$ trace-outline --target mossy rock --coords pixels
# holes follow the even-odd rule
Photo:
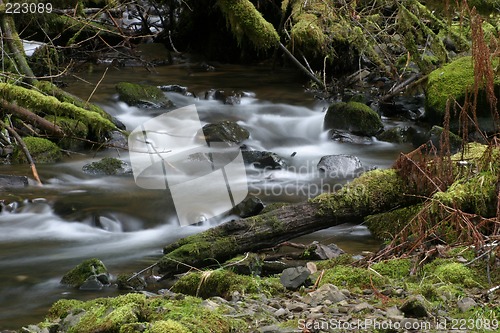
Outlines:
[[[324,120],[324,129],[337,129],[346,130],[356,135],[369,136],[377,135],[383,128],[380,116],[373,110],[365,104],[356,102],[341,102],[330,105],[327,111]]]
[[[61,280],[61,284],[67,285],[73,287],[78,287],[82,285],[86,280],[88,278],[95,275],[103,274],[107,274],[107,270],[105,266],[101,260],[94,258],[85,260],[74,268],[65,274],[64,275]]]
[[[367,216],[364,221],[366,225],[374,237],[381,240],[392,240],[402,229],[408,225],[418,212],[422,209],[422,205],[413,205],[413,206],[396,209],[388,212]]]
[[[380,287],[387,283],[389,279],[369,270],[363,268],[341,265],[339,265],[326,270],[320,283],[320,286],[329,283],[333,284],[340,288],[346,287],[347,288],[352,288],[357,287],[363,289],[365,288]]]
[[[264,293],[271,295],[278,293],[279,291],[283,291],[283,287],[277,278],[267,278],[261,279],[258,277],[253,277],[244,275],[240,275],[228,270],[216,270],[212,271],[196,272],[185,275],[172,287],[172,291],[198,297],[207,298],[215,296],[226,298],[230,296],[232,292],[237,291],[242,294],[249,293]]]
[[[204,135],[205,139],[207,143],[224,143],[231,146],[231,145],[238,144],[245,140],[249,138],[250,135],[248,131],[235,122],[226,120],[212,124],[208,124],[202,127],[202,131]]]
[[[446,110],[447,99],[456,100],[461,106],[464,103],[466,94],[472,92],[474,84],[474,74],[472,57],[467,56],[459,58],[448,64],[430,73],[428,79],[426,90],[425,116],[428,122],[439,125],[443,122]],[[478,98],[477,113],[479,117],[484,117],[489,120],[482,121],[481,125],[486,130],[491,130],[493,123],[491,119],[491,111],[487,100],[485,91],[481,89]],[[494,81],[495,87],[495,95],[500,96],[500,75],[497,74]],[[500,98],[497,103],[497,109],[500,109]],[[452,120],[459,117],[453,117],[453,108],[451,111]]]
[[[137,84],[126,82],[121,82],[116,85],[116,89],[119,95],[119,99],[132,106],[142,106],[159,108],[162,107],[169,107],[173,105],[173,104],[165,95],[160,88],[151,85],[141,84]]]
[[[123,175],[131,173],[131,167],[125,162],[119,159],[111,157],[105,157],[99,161],[90,163],[83,166],[82,170],[87,174],[94,175]]]
[[[466,288],[479,287],[483,287],[483,284],[487,284],[486,277],[481,275],[478,275],[476,271],[470,267],[466,266],[462,263],[455,262],[451,259],[437,259],[423,266],[423,271],[425,275],[426,282],[433,283],[442,283],[458,285]]]
[[[61,159],[62,156],[60,148],[54,143],[48,139],[35,137],[24,137],[23,140],[31,156],[35,163],[53,163]],[[20,146],[16,146],[13,153],[12,160],[15,163],[28,163],[25,155]]]

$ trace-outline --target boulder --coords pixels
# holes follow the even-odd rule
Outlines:
[[[109,157],[105,157],[99,161],[95,162],[87,163],[89,164],[84,165],[82,169],[84,173],[91,175],[122,175],[129,174],[132,172],[129,164],[123,161],[116,158]]]
[[[77,288],[82,287],[80,286],[95,287],[99,284],[95,281],[97,281],[102,284],[105,279],[101,276],[104,275],[109,279],[107,270],[105,266],[101,260],[94,258],[85,260],[74,268],[65,274],[64,275],[61,280],[61,284],[66,285]]]
[[[317,166],[318,170],[326,175],[331,178],[338,178],[355,177],[357,172],[361,171],[362,167],[363,167],[361,162],[356,156],[343,154],[337,155],[331,155],[323,156],[320,160]]]
[[[241,98],[242,94],[241,93],[232,91],[231,93],[227,93],[223,90],[218,90],[212,89],[206,92],[205,93],[205,99],[208,100],[217,100],[222,102],[225,104],[231,105],[240,104],[241,102]]]
[[[298,267],[288,268],[283,271],[280,277],[281,282],[284,287],[290,290],[295,290],[306,283],[311,273],[306,267],[300,266]]]
[[[242,151],[243,160],[245,164],[252,165],[258,168],[262,168],[279,169],[285,168],[287,165],[286,161],[281,157],[275,153],[267,151]]]
[[[249,138],[250,135],[248,131],[235,122],[226,120],[216,123],[203,126],[202,131],[206,141],[209,144],[213,142],[218,143],[222,142],[230,146],[233,146],[239,144],[245,140]]]
[[[264,208],[263,202],[258,198],[253,196],[249,196],[242,201],[233,208],[233,213],[237,215],[242,218],[251,217],[249,216],[254,216],[260,213]]]
[[[380,116],[373,110],[365,104],[357,102],[347,102],[349,103],[340,102],[330,105],[327,111],[324,120],[324,129],[337,129],[346,130],[353,134],[365,136],[373,136],[380,132],[383,128]]]
[[[422,295],[418,295],[416,296],[411,296],[403,303],[399,309],[403,312],[406,317],[419,318],[423,318],[429,316],[429,313],[427,309],[426,301]]]
[[[155,86],[142,84],[137,84],[125,82],[121,82],[116,85],[116,89],[119,95],[119,99],[132,106],[139,106],[149,108],[160,108],[173,106],[173,104],[165,95],[161,89]]]
[[[173,92],[181,94],[185,96],[192,97],[196,97],[195,93],[189,92],[187,87],[175,84],[171,84],[173,85],[163,85],[158,88],[165,92]]]
[[[429,133],[432,144],[440,150],[442,149],[441,144],[441,137],[444,132],[444,128],[436,125],[434,125],[431,129]],[[450,150],[452,154],[457,153],[461,147],[462,145],[462,138],[457,135],[451,132],[449,132],[449,136]]]
[[[446,109],[447,100],[450,98],[457,101],[460,105],[463,105],[466,93],[472,91],[474,84],[474,73],[472,56],[465,56],[457,59],[430,73],[428,79],[426,90],[425,119],[432,124],[442,125]],[[491,112],[484,89],[480,89],[477,107],[477,112],[480,122],[480,126],[483,130],[490,131],[494,129],[494,123],[491,117]],[[500,74],[497,73],[494,80],[494,88],[496,97],[500,95]],[[451,114],[452,120],[452,130],[457,126],[458,115]],[[500,98],[497,101],[497,109],[500,109]]]
[[[371,138],[369,137],[356,135],[344,130],[341,130],[331,129],[328,134],[329,138],[333,141],[336,141],[342,143],[363,144],[371,144],[372,142]]]

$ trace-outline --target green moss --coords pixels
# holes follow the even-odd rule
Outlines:
[[[374,270],[384,276],[388,277],[392,279],[402,279],[406,278],[410,275],[410,271],[412,266],[411,259],[392,259],[387,261],[377,263],[371,266]]]
[[[397,203],[401,203],[401,196],[405,194],[405,184],[395,169],[388,169],[386,170],[373,170],[365,173],[351,182],[335,193],[325,193],[318,196],[310,201],[318,205],[318,214],[321,215],[341,216],[346,211],[351,215],[356,211],[361,219],[369,213],[380,212],[390,209],[392,204]]]
[[[33,137],[26,137],[22,139],[35,163],[53,163],[57,161],[61,158],[61,152],[58,146],[54,143],[49,140],[43,138]],[[15,163],[28,163],[25,155],[20,146],[16,146],[13,153],[12,160]]]
[[[185,327],[185,326],[178,322],[172,320],[168,320],[162,321],[164,320],[160,321],[157,321],[152,324],[151,325],[145,332],[146,333],[164,333],[168,332],[185,333],[191,333],[191,331]]]
[[[83,167],[83,171],[89,174],[100,175],[116,175],[123,174],[127,168],[127,164],[119,159],[111,157],[105,157],[99,161],[88,164]]]
[[[77,287],[84,283],[89,276],[96,275],[103,273],[107,273],[107,270],[101,260],[94,258],[85,260],[63,276],[60,283],[71,286]]]
[[[250,1],[246,0],[240,0],[236,1],[232,0],[218,0],[217,3],[223,14],[224,14],[233,34],[241,45],[242,40],[245,35],[257,49],[268,49],[277,45],[280,39],[278,34],[271,23],[266,21]]]
[[[265,293],[269,295],[275,294],[279,291],[283,291],[283,288],[278,279],[253,277],[244,275],[240,275],[226,270],[216,270],[214,271],[195,272],[186,275],[179,279],[172,288],[173,291],[189,295],[207,298],[214,296],[218,296],[226,298],[230,296],[232,292],[237,291],[242,294],[255,293]]]
[[[364,221],[366,225],[374,237],[381,240],[391,240],[405,227],[409,224],[418,212],[422,209],[422,205],[413,205],[411,206],[397,209],[379,214],[367,216]]]
[[[380,287],[389,281],[387,278],[379,276],[379,275],[367,269],[356,267],[339,265],[327,270],[326,270],[322,280],[321,279],[320,285],[330,283],[335,285],[340,288],[344,287],[351,288],[355,287],[364,288]]]
[[[455,99],[460,105],[464,102],[466,93],[470,93],[474,83],[473,62],[470,56],[459,58],[448,64],[440,68],[433,71],[429,75],[426,91],[426,117],[433,123],[439,124],[443,121],[446,108],[447,99]],[[488,116],[490,112],[483,93],[480,97],[478,108],[478,114]],[[500,77],[498,74],[495,79],[495,90],[497,95],[500,94]]]
[[[166,97],[162,90],[155,86],[143,84],[137,84],[125,82],[119,82],[116,86],[120,99],[130,105],[138,105],[144,103],[149,103],[163,107],[171,106],[172,102]]]
[[[320,54],[324,52],[325,42],[327,38],[323,32],[322,27],[319,26],[319,19],[316,15],[309,13],[303,13],[295,17],[296,24],[294,24],[290,32],[291,37],[295,47],[299,47],[301,49],[315,52]]]
[[[479,287],[484,283],[484,279],[479,276],[470,268],[461,263],[455,262],[449,259],[437,259],[423,266],[423,271],[425,274],[425,280],[430,283],[442,283],[459,285],[466,288]]]
[[[340,256],[326,260],[322,260],[316,263],[318,270],[320,270],[332,268],[339,265],[343,265],[345,266],[350,264],[354,262],[354,260],[350,254],[344,253],[346,254],[341,254]]]
[[[60,299],[52,305],[48,313],[47,317],[49,320],[59,318],[64,318],[71,312],[83,308],[84,302],[79,300],[71,299]]]

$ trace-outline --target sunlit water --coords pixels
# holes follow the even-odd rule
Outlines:
[[[101,292],[84,292],[60,286],[59,281],[62,275],[84,259],[95,257],[102,259],[112,274],[131,273],[147,266],[161,256],[163,246],[181,237],[206,229],[209,225],[178,227],[171,198],[166,191],[142,189],[136,186],[132,176],[110,177],[85,176],[81,166],[107,155],[128,160],[128,152],[110,149],[92,154],[74,155],[55,165],[37,165],[44,187],[33,186],[0,194],[8,202],[16,202],[0,214],[0,329],[15,329],[27,324],[41,321],[51,303],[62,297],[83,299],[116,294],[117,290],[110,288]],[[250,191],[266,202],[277,201],[296,202],[318,194],[325,184],[335,185],[346,181],[341,179],[322,179],[315,167],[322,156],[333,154],[352,154],[358,156],[366,167],[388,167],[406,146],[374,141],[365,145],[340,144],[328,140],[322,125],[326,103],[318,102],[298,84],[298,78],[289,71],[273,71],[266,67],[216,66],[215,72],[206,72],[192,64],[146,71],[142,68],[110,69],[92,99],[123,122],[130,130],[167,110],[146,110],[129,106],[115,100],[114,85],[120,81],[142,82],[159,85],[174,84],[185,85],[198,96],[204,96],[204,91],[212,88],[252,92],[235,106],[172,93],[167,93],[177,108],[195,103],[203,123],[227,119],[233,120],[249,130],[251,137],[245,144],[251,149],[272,151],[284,157],[289,165],[287,169],[262,171],[250,167],[247,172]],[[341,226],[314,234],[305,240],[322,238],[326,242],[335,242],[352,254],[374,249],[379,245],[362,226]],[[85,99],[92,93],[93,85],[70,79],[68,90]],[[0,174],[31,175],[27,166],[0,166]],[[98,82],[104,69],[98,68],[94,73],[79,74],[92,84]],[[226,216],[209,223],[219,223],[232,217]]]

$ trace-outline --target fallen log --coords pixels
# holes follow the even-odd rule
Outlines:
[[[390,210],[396,207],[409,205],[413,199],[404,195],[408,188],[405,182],[393,168],[386,170],[374,170],[364,174],[337,192],[323,194],[307,202],[286,206],[264,214],[240,220],[231,221],[197,234],[181,239],[176,242],[165,247],[163,256],[158,263],[159,271],[166,278],[178,273],[185,272],[191,267],[205,267],[213,265],[217,265],[239,254],[273,246],[284,241],[322,229],[349,222],[361,222],[365,216]]]

